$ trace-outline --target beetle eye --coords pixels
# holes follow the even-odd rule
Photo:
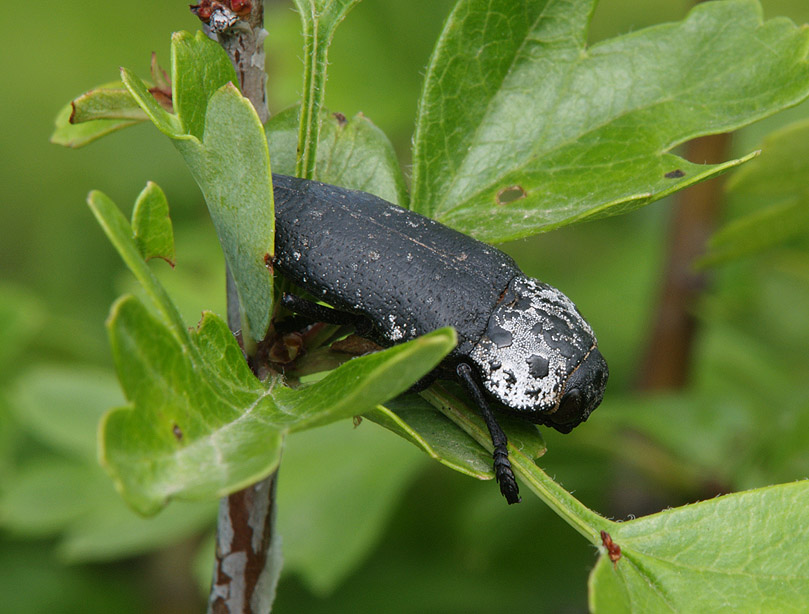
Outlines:
[[[572,389],[564,395],[556,412],[554,412],[554,422],[562,424],[577,423],[581,420],[582,406],[582,397],[579,389]]]

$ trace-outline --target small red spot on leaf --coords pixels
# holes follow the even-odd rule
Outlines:
[[[609,533],[602,530],[600,534],[602,540],[602,544],[607,551],[608,557],[615,565],[621,557],[621,547],[613,541]]]
[[[496,200],[498,205],[504,205],[509,204],[526,197],[526,191],[521,185],[514,185],[513,186],[509,186],[502,189],[497,193]]]

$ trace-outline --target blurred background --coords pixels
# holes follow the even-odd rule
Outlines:
[[[2,38],[0,221],[0,592],[8,612],[197,612],[204,602],[212,557],[212,534],[216,504],[173,504],[154,519],[143,520],[128,511],[95,461],[95,426],[102,411],[121,403],[103,325],[111,302],[134,284],[83,203],[90,188],[105,191],[127,212],[147,180],[158,182],[168,196],[176,231],[178,266],[173,272],[158,262],[157,269],[191,326],[204,308],[224,313],[223,261],[200,194],[172,145],[149,125],[139,125],[75,152],[48,143],[56,113],[72,98],[100,83],[116,80],[119,65],[147,77],[151,51],[167,67],[170,32],[199,28],[186,3],[144,0],[135,3],[30,2]],[[809,354],[809,242],[793,243],[712,270],[688,310],[696,323],[682,381],[652,386],[645,373],[659,341],[652,331],[658,314],[676,202],[668,199],[629,215],[587,223],[505,246],[527,272],[566,291],[592,323],[612,372],[606,401],[586,426],[565,437],[545,431],[549,451],[540,464],[587,505],[611,518],[628,518],[727,492],[809,476]],[[586,611],[586,581],[597,552],[528,493],[522,505],[507,508],[491,483],[480,483],[444,468],[398,438],[366,421],[359,429],[345,422],[290,438],[281,471],[279,519],[286,561],[275,612],[397,612]],[[326,106],[350,117],[360,110],[388,134],[406,170],[421,80],[433,45],[452,0],[365,0],[338,29],[331,52]],[[270,1],[266,10],[270,110],[276,112],[296,102],[301,76],[299,22],[290,2]],[[592,22],[591,42],[684,16],[693,3],[682,0],[602,0]],[[754,151],[769,132],[809,115],[807,103],[741,131],[719,147],[727,158]],[[801,24],[809,20],[806,0],[763,0],[765,18],[784,15]],[[723,202],[721,221],[769,203],[736,194]]]

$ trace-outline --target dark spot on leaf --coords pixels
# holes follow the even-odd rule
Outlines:
[[[267,253],[265,253],[263,258],[264,262],[265,265],[271,274],[275,273],[274,272],[273,262],[273,258],[271,254]]]
[[[339,126],[345,126],[347,123],[347,119],[345,115],[339,112],[335,112],[332,116],[336,119]]]
[[[665,173],[665,177],[669,179],[673,179],[680,178],[685,176],[685,172],[680,169],[675,169],[675,170]]]
[[[497,194],[496,200],[498,205],[504,205],[509,204],[526,197],[526,192],[522,186],[514,185],[501,189]]]
[[[546,377],[549,372],[549,362],[547,358],[539,355],[533,355],[526,360],[529,366],[529,372],[533,378],[540,379]]]
[[[183,436],[183,433],[179,426],[175,423],[173,426],[172,431],[174,436],[178,441],[182,440]]]
[[[356,428],[361,424],[363,419],[362,416],[358,415],[353,417],[353,424],[354,428]]]
[[[615,565],[621,557],[621,547],[613,541],[609,533],[603,530],[600,533],[602,544],[607,551],[608,557]]]

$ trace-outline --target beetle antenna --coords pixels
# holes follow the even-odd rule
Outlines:
[[[490,434],[493,446],[494,469],[496,480],[499,484],[501,492],[509,504],[521,502],[518,486],[508,457],[507,438],[492,412],[484,395],[472,375],[472,369],[469,364],[461,362],[456,369],[460,382],[477,406]]]

